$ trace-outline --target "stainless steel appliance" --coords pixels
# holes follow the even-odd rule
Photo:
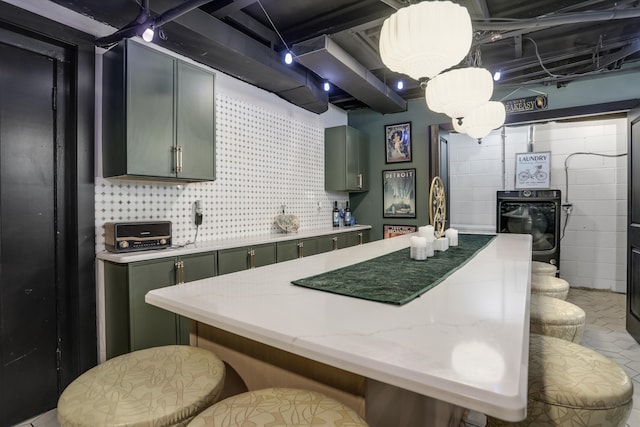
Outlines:
[[[504,233],[532,234],[532,250],[533,260],[552,263],[556,265],[559,272],[560,266],[560,248],[561,194],[560,190],[518,190],[514,191],[497,191],[497,233]]]
[[[145,222],[105,223],[105,248],[111,252],[130,252],[135,251],[167,248],[171,246],[171,222],[167,221],[155,221],[153,222]]]

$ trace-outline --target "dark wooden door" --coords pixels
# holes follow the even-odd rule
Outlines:
[[[10,45],[0,44],[0,173],[0,353],[2,363],[0,367],[0,426],[11,425],[56,407],[59,389],[57,356],[58,344],[58,270],[56,265],[57,245],[56,165],[63,160],[57,158],[55,114],[52,100],[55,94],[57,62],[51,58]]]
[[[628,223],[627,280],[627,304],[626,327],[628,332],[640,343],[640,106],[628,113],[628,155],[629,161],[628,166],[629,172],[628,185],[629,189],[628,196]]]

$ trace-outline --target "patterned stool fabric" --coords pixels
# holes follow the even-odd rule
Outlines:
[[[532,275],[535,274],[542,275],[546,275],[555,277],[557,270],[556,266],[549,263],[537,261],[532,261],[531,271]]]
[[[268,426],[305,427],[309,426],[318,427],[367,427],[368,425],[356,412],[341,403],[318,392],[289,388],[269,388],[239,394],[220,401],[204,411],[192,420],[187,427],[229,427]]]
[[[539,294],[564,300],[567,298],[569,290],[569,283],[563,279],[555,277],[543,275],[531,275],[531,292],[534,294]]]
[[[530,340],[527,417],[524,421],[512,423],[487,416],[487,427],[547,427],[558,426],[621,427],[625,425],[632,408],[633,386],[625,371],[612,361],[596,352],[577,344],[553,337],[532,334]]]
[[[113,358],[87,371],[71,383],[63,392],[58,402],[58,417],[61,427],[143,427],[185,426],[192,418],[217,400],[223,388],[225,375],[224,363],[211,352],[197,347],[173,345],[141,350]]]
[[[532,294],[531,299],[530,322],[530,333],[534,333],[563,339],[577,343],[579,343],[583,335],[585,326],[586,316],[584,310],[574,304],[560,299],[538,294]]]

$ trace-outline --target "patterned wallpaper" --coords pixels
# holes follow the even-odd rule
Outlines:
[[[96,178],[95,191],[96,221],[96,251],[104,250],[104,223],[155,220],[172,220],[174,244],[183,244],[194,239],[197,230],[193,221],[195,200],[201,200],[204,210],[203,222],[198,231],[197,241],[247,237],[275,232],[273,221],[285,205],[285,213],[298,215],[300,222],[300,231],[331,227],[331,210],[336,199],[342,207],[348,198],[348,193],[328,193],[324,191],[324,128],[320,125],[282,114],[276,109],[271,109],[228,95],[216,93],[216,182],[181,184]]]

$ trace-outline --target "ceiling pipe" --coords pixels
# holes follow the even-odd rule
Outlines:
[[[474,30],[498,31],[515,31],[529,29],[542,29],[561,25],[624,19],[640,18],[640,9],[612,9],[605,11],[592,11],[572,13],[560,14],[553,16],[544,16],[532,19],[516,20],[512,20],[508,22],[495,22],[480,20],[473,20],[472,25]],[[476,44],[484,44],[496,41],[495,35],[490,35],[477,41]],[[503,38],[508,37],[503,35]]]
[[[149,10],[149,0],[144,0],[142,4],[142,9],[135,19],[120,29],[109,35],[95,39],[95,43],[98,47],[107,48],[125,39],[141,35],[148,28],[156,29],[169,22],[199,7],[212,1],[213,0],[188,0],[165,12],[152,19]]]

